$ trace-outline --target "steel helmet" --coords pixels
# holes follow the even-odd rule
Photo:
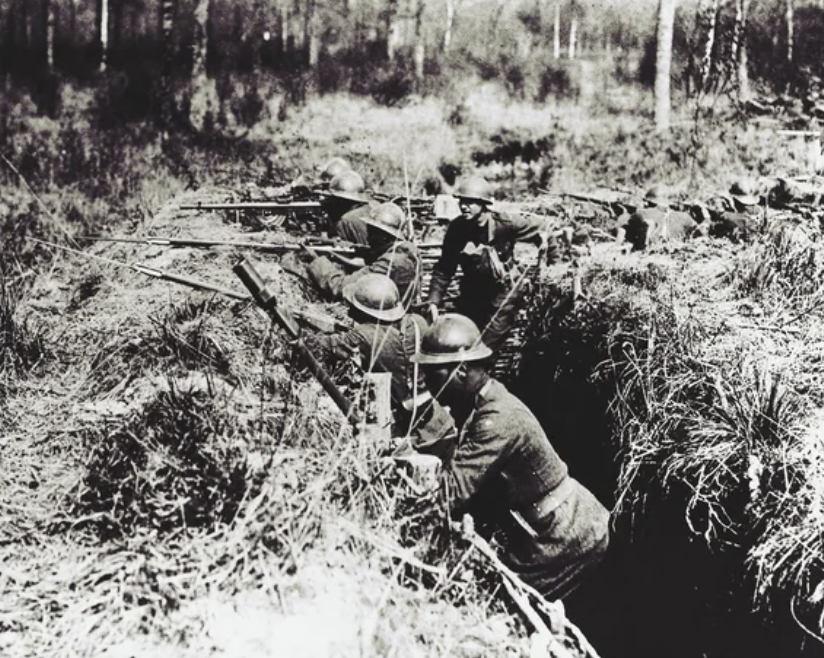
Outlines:
[[[369,214],[361,220],[366,224],[372,226],[397,238],[403,238],[406,219],[405,213],[396,203],[388,202],[375,206]]]
[[[492,355],[492,350],[481,342],[481,334],[474,322],[466,316],[454,313],[447,313],[438,317],[424,334],[421,340],[420,350],[412,357],[412,361],[423,365],[446,364],[482,360]]]
[[[492,187],[483,177],[471,177],[460,182],[453,193],[453,196],[481,202],[487,204],[493,203],[492,192]]]
[[[656,185],[648,189],[645,195],[645,200],[656,205],[665,205],[667,202],[667,195],[661,187]]]
[[[387,276],[370,272],[344,287],[342,292],[344,299],[354,307],[369,316],[378,320],[389,322],[400,320],[406,312],[400,302],[400,296],[396,284]]]
[[[322,169],[320,175],[322,180],[332,180],[337,176],[352,169],[349,163],[344,159],[340,157],[334,157],[326,163]]]
[[[730,195],[744,205],[759,205],[759,196],[756,182],[748,178],[743,178],[734,182],[729,191]]]
[[[331,196],[348,200],[360,202],[368,202],[368,198],[363,193],[365,188],[365,184],[362,177],[356,172],[349,170],[335,176],[332,180],[330,184],[329,192]]]

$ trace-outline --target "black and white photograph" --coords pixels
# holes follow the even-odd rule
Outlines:
[[[824,658],[824,0],[0,0],[0,655],[4,658]]]

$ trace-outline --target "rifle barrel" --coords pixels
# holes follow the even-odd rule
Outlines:
[[[200,203],[192,204],[183,204],[178,207],[182,210],[313,210],[321,208],[321,203],[316,201],[292,202],[253,201],[251,202]]]

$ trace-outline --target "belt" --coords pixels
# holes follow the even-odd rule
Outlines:
[[[562,504],[567,500],[574,491],[576,482],[573,478],[567,476],[564,480],[553,489],[538,500],[530,504],[526,505],[520,510],[520,514],[525,521],[531,525],[537,524],[551,514]]]

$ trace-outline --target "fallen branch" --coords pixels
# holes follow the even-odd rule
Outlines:
[[[574,654],[556,638],[564,634],[571,638],[579,648],[583,658],[599,658],[598,654],[581,631],[566,616],[562,602],[558,601],[549,602],[535,589],[527,584],[502,562],[495,551],[486,540],[475,532],[473,518],[465,514],[462,528],[464,537],[481,553],[485,556],[495,570],[502,576],[505,587],[515,603],[533,626],[541,642],[545,639],[546,657],[551,658],[568,658]],[[546,615],[550,625],[545,624],[537,611]],[[529,603],[530,596],[535,600],[538,611]],[[537,639],[533,638],[533,650]]]

